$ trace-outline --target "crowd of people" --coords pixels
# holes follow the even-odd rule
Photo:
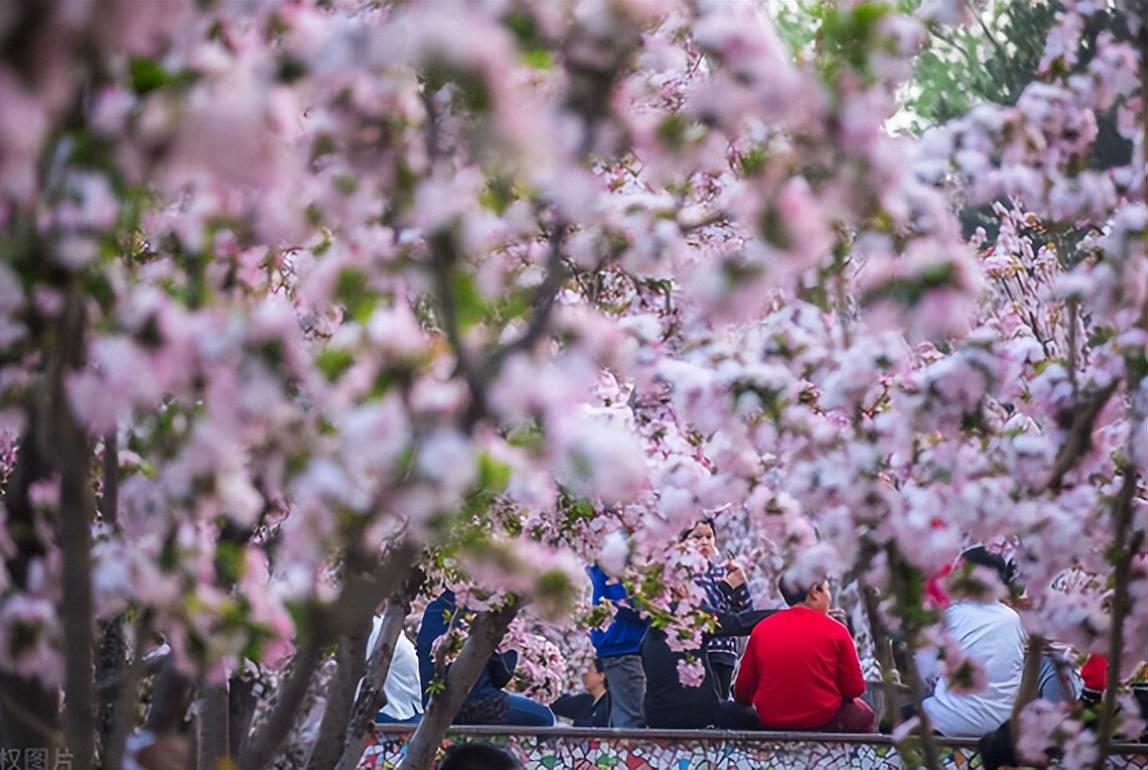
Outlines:
[[[704,597],[698,608],[714,618],[697,648],[682,650],[636,609],[623,584],[594,564],[587,569],[594,603],[612,604],[613,618],[607,627],[589,632],[596,656],[581,677],[585,692],[565,695],[548,705],[505,690],[517,663],[514,651],[492,654],[455,720],[459,724],[551,726],[559,716],[579,727],[765,730],[864,733],[880,729],[873,705],[875,688],[866,682],[849,620],[835,605],[834,585],[827,577],[802,583],[782,577],[777,585],[786,607],[756,610],[744,568],[734,560],[719,560],[714,521],[706,518],[681,534],[681,546],[700,556],[693,597]],[[985,762],[989,768],[1011,760],[1010,717],[1020,692],[1028,640],[1014,603],[1019,595],[1012,563],[978,545],[965,551],[953,568],[965,574],[977,569],[999,583],[978,598],[965,594],[951,599],[935,579],[928,587],[930,599],[943,613],[947,633],[983,678],[979,687],[954,687],[944,675],[936,652],[915,656],[917,670],[930,689],[919,706],[932,730],[947,737],[982,737],[985,750],[1003,758]],[[427,605],[415,643],[400,637],[387,683],[387,705],[378,717],[382,722],[418,721],[435,673],[434,646],[460,610],[448,590]],[[1055,703],[1078,699],[1097,702],[1107,677],[1104,656],[1093,656],[1078,668],[1065,650],[1049,646],[1044,652],[1036,697]],[[682,683],[682,666],[701,666],[700,682]],[[922,717],[909,701],[898,713],[901,721]]]

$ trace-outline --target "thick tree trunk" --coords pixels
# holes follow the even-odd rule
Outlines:
[[[100,641],[96,664],[96,682],[114,682],[109,688],[97,690],[97,721],[99,754],[101,758],[106,758],[115,727],[116,707],[121,692],[127,659],[127,639],[124,631],[125,617],[122,613],[100,622]]]
[[[146,723],[147,730],[157,735],[174,734],[181,731],[184,718],[190,705],[193,686],[192,681],[178,670],[173,659],[169,659],[157,676],[153,692],[151,706]]]
[[[128,737],[136,726],[136,707],[138,700],[139,684],[147,667],[144,658],[151,636],[152,610],[144,610],[135,632],[134,652],[131,660],[124,671],[114,679],[115,685],[107,689],[111,692],[102,692],[104,680],[100,679],[97,686],[104,699],[114,704],[110,721],[112,728],[103,746],[102,765],[107,770],[117,770],[121,767]]]
[[[255,712],[257,703],[255,692],[255,681],[234,675],[229,682],[229,717],[228,721],[229,731],[229,745],[232,757],[238,757],[244,751],[248,735]]]
[[[356,688],[366,670],[366,646],[372,625],[371,616],[367,616],[357,623],[350,633],[343,636],[340,640],[336,657],[336,673],[329,687],[326,704],[317,739],[312,746],[307,762],[307,770],[330,770],[338,760],[345,742],[346,733],[356,694]]]
[[[65,741],[73,757],[72,770],[90,770],[93,761],[95,721],[93,671],[94,655],[94,621],[91,582],[92,522],[95,508],[91,479],[91,447],[86,433],[73,416],[66,389],[67,377],[83,365],[86,318],[85,300],[81,287],[74,283],[68,287],[64,309],[58,328],[58,346],[50,370],[52,413],[52,450],[57,459],[55,464],[60,477],[59,513],[60,523],[60,547],[63,566],[63,581],[60,611],[67,646],[65,660]]]
[[[445,688],[433,697],[423,718],[408,745],[408,752],[399,770],[429,770],[446,732],[478,677],[505,634],[508,627],[519,611],[517,600],[512,599],[499,610],[480,613],[473,624],[468,638],[456,661],[451,665],[446,675]]]
[[[201,685],[197,700],[196,740],[197,750],[197,770],[216,770],[222,761],[232,756],[229,744],[229,699],[227,683]]]

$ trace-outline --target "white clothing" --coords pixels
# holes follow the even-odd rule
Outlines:
[[[945,612],[945,621],[949,634],[959,645],[965,656],[977,662],[984,670],[987,682],[985,689],[978,693],[958,694],[951,692],[943,676],[938,679],[933,695],[925,699],[923,706],[931,721],[934,729],[947,736],[978,737],[995,730],[1009,718],[1020,687],[1025,658],[1026,636],[1020,617],[1014,610],[999,602],[985,603],[959,602],[951,605]]]
[[[404,632],[400,630],[384,687],[387,702],[381,712],[396,720],[403,721],[423,712],[422,691],[416,649]],[[367,654],[368,660],[381,630],[382,617],[377,615],[373,620],[373,628],[367,644]]]

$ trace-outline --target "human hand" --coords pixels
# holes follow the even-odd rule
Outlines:
[[[725,564],[726,572],[724,580],[731,588],[736,589],[746,584],[747,578],[743,568],[738,562],[731,560]]]

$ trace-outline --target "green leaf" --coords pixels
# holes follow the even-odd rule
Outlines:
[[[478,460],[478,466],[479,472],[477,484],[478,488],[487,492],[498,494],[502,492],[507,488],[511,475],[511,469],[509,465],[495,459],[486,453],[480,453]]]
[[[321,351],[316,361],[316,365],[329,382],[335,382],[354,364],[354,355],[349,349],[338,347],[328,347]]]
[[[377,297],[369,288],[366,274],[357,269],[349,268],[342,271],[339,277],[335,294],[337,299],[346,309],[348,314],[352,319],[361,324],[367,322],[377,303]]]
[[[171,73],[155,60],[148,57],[132,57],[129,61],[129,73],[133,91],[138,95],[144,95],[160,88],[184,86],[195,81],[196,76],[191,72]]]
[[[487,311],[487,305],[478,289],[477,284],[473,276],[469,273],[461,271],[455,271],[451,278],[452,295],[460,328],[464,331],[485,319]]]

